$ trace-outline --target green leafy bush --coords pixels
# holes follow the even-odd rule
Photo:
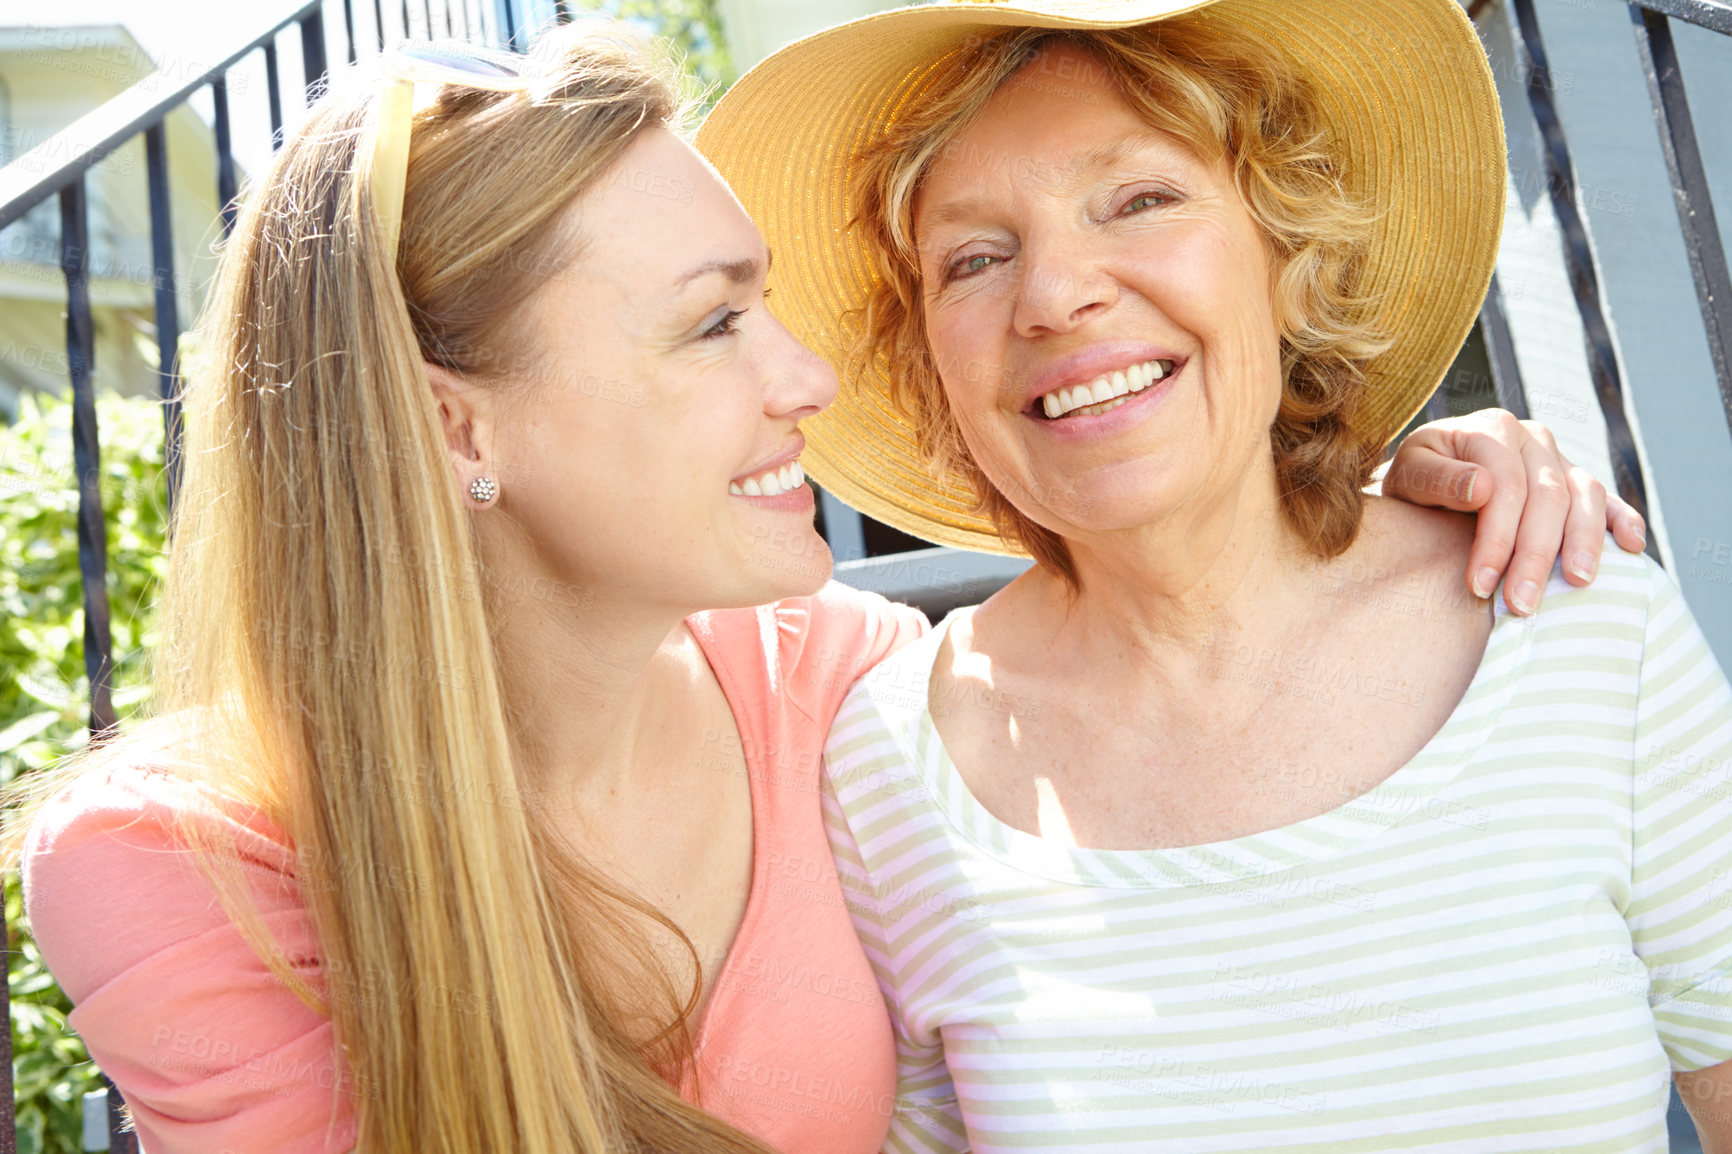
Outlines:
[[[16,424],[0,430],[0,782],[37,771],[85,744],[88,723],[88,688],[83,666],[83,596],[77,549],[77,494],[70,433],[71,407],[62,401],[25,399]],[[105,512],[116,712],[123,717],[145,697],[144,655],[151,642],[151,612],[164,564],[163,424],[161,407],[152,401],[104,397],[97,404],[102,445],[100,487]],[[74,1154],[81,1149],[81,1095],[101,1084],[82,1042],[66,1024],[71,1004],[53,981],[22,921],[22,899],[16,876],[5,882],[14,1081],[20,1154]]]
[[[637,26],[647,33],[670,42],[679,52],[686,72],[715,99],[735,78],[723,32],[716,0],[579,0],[574,8],[626,21]]]

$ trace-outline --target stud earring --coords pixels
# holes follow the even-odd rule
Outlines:
[[[469,487],[469,496],[478,504],[486,504],[492,501],[498,493],[498,487],[495,481],[490,478],[478,477],[472,481]]]

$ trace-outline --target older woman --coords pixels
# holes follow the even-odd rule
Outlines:
[[[1502,211],[1502,141],[1489,74],[1469,23],[1451,0],[1227,0],[1169,20],[1166,3],[1047,3],[1012,10],[971,4],[908,9],[817,35],[756,71],[718,111],[703,140],[753,209],[772,199],[771,157],[790,151],[841,170],[853,196],[794,195],[763,214],[799,289],[783,315],[854,308],[864,346],[833,415],[811,424],[810,469],[878,514],[937,540],[1020,543],[1041,564],[866,675],[841,708],[826,748],[832,840],[854,915],[895,1017],[903,1082],[891,1150],[1664,1150],[1668,1077],[1675,1072],[1711,1149],[1732,1141],[1732,910],[1725,879],[1732,828],[1732,692],[1668,577],[1643,557],[1613,556],[1592,591],[1554,584],[1534,617],[1515,616],[1459,587],[1470,527],[1451,515],[1360,497],[1367,468],[1444,371],[1486,288]],[[817,76],[825,88],[777,131],[746,139],[745,118]],[[815,319],[797,330],[835,354],[850,335]]]

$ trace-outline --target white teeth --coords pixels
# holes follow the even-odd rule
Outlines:
[[[1085,407],[1076,411],[1081,415],[1098,415],[1126,403],[1127,398],[1121,397],[1105,403]]]
[[[787,492],[804,483],[805,479],[803,468],[797,460],[742,482],[729,482],[729,493],[738,496],[774,496]]]
[[[1143,390],[1156,381],[1163,379],[1171,370],[1172,362],[1154,360],[1099,376],[1091,383],[1058,389],[1041,397],[1042,410],[1049,419],[1056,419],[1073,412],[1094,415],[1115,406],[1109,403]]]

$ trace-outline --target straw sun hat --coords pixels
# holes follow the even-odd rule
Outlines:
[[[919,95],[928,68],[969,39],[1004,28],[1103,29],[1139,25],[1186,14],[1244,28],[1279,50],[1314,87],[1344,153],[1348,191],[1380,210],[1365,272],[1365,287],[1382,301],[1381,327],[1396,343],[1369,367],[1367,393],[1353,420],[1356,428],[1380,446],[1395,435],[1431,395],[1472,326],[1494,267],[1504,208],[1505,153],[1498,102],[1484,50],[1455,0],[1134,0],[951,1],[882,12],[819,32],[775,53],[738,81],[708,116],[697,143],[731,185],[775,252],[776,312],[791,330],[843,374],[839,398],[827,412],[802,424],[808,441],[802,464],[827,490],[872,517],[930,541],[999,553],[1020,552],[1000,538],[966,486],[936,476],[918,455],[913,427],[891,402],[887,382],[874,370],[848,376],[849,339],[842,318],[863,303],[875,279],[865,245],[851,233],[853,158],[881,136],[900,108]]]

